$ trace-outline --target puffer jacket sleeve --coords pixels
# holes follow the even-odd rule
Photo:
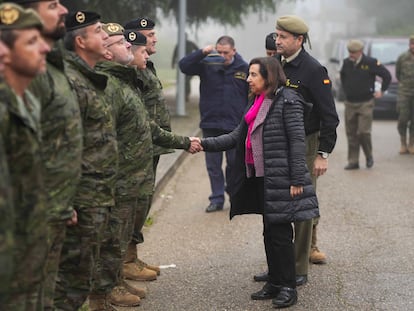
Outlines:
[[[204,138],[201,140],[201,144],[204,150],[205,151],[212,152],[223,151],[231,149],[236,147],[236,145],[240,138],[241,132],[241,125],[243,124],[239,124],[237,128],[236,128],[230,133],[226,134],[216,137],[212,137]]]
[[[284,108],[284,119],[285,132],[286,132],[290,157],[289,158],[290,175],[291,185],[296,186],[301,186],[305,185],[305,174],[306,162],[305,164],[306,155],[304,122],[303,118],[304,112],[304,103],[297,97],[290,97],[289,99],[285,99]]]

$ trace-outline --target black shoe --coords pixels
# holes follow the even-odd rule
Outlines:
[[[274,308],[284,308],[289,307],[297,303],[297,293],[296,289],[291,288],[287,287],[282,287],[280,290],[279,294],[272,300],[272,304]]]
[[[368,168],[372,168],[374,164],[374,161],[372,157],[371,158],[367,158],[366,161],[366,167]]]
[[[259,282],[267,282],[269,280],[268,271],[265,271],[265,272],[254,275],[254,281]]]
[[[210,203],[208,207],[206,208],[205,212],[209,213],[212,212],[223,210],[223,206],[222,204],[218,204]]]
[[[305,282],[306,284],[308,280],[307,275],[297,275],[296,278],[296,286],[300,286],[305,284]]]
[[[273,285],[267,282],[260,291],[259,291],[255,293],[251,294],[251,299],[254,300],[264,300],[276,298],[279,293],[281,287],[279,286]]]
[[[355,164],[349,164],[343,168],[346,170],[354,170],[359,169],[359,164],[357,163]]]

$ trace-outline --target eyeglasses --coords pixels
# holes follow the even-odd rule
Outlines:
[[[125,38],[121,38],[120,40],[114,42],[107,45],[106,46],[107,48],[111,46],[116,44],[119,45],[125,45],[126,41],[127,42]]]

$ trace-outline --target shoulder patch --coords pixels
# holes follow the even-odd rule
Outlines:
[[[246,80],[247,78],[247,74],[244,72],[237,72],[234,74],[234,78],[239,79]]]

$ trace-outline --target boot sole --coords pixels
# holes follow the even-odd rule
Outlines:
[[[111,305],[123,307],[133,307],[140,306],[140,303],[134,304],[125,304],[110,302]]]
[[[153,278],[137,278],[129,277],[124,275],[125,279],[136,281],[152,281],[157,280],[157,277]]]

